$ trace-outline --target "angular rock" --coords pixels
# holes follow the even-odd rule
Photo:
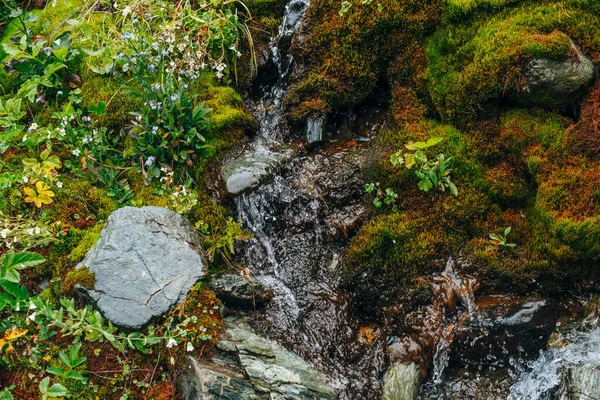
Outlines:
[[[106,318],[110,319],[115,325],[127,328],[141,328],[153,318],[161,315],[183,300],[191,287],[206,274],[206,264],[197,249],[200,244],[197,234],[191,224],[180,215],[167,209],[155,207],[124,207],[112,213],[96,244],[87,254],[77,268],[85,266],[95,275],[96,283],[94,289],[86,289],[79,286],[77,290],[91,300]]]
[[[257,281],[251,281],[237,274],[225,274],[210,280],[208,285],[225,304],[234,308],[246,308],[251,309],[262,306],[272,298],[273,294]]]
[[[252,152],[244,154],[236,159],[224,165],[221,170],[221,178],[225,183],[228,193],[234,195],[239,194],[249,189],[256,187],[265,180],[274,175],[280,165],[293,156],[293,149],[289,148],[284,148],[276,151],[264,149],[258,152]]]
[[[523,96],[525,101],[536,105],[552,107],[559,107],[568,105],[580,99],[594,81],[596,75],[594,66],[591,60],[583,55],[576,46],[572,44],[573,53],[577,56],[573,58],[567,58],[560,60],[541,58],[533,59],[529,64],[525,73],[527,84],[524,91],[528,93]]]
[[[285,349],[277,343],[256,334],[250,329],[245,318],[239,317],[230,317],[225,319],[225,338],[218,345],[219,352],[209,363],[192,360],[190,371],[184,375],[179,386],[185,400],[206,400],[219,399],[240,400],[253,399],[288,400],[333,399],[336,391],[328,385],[323,377],[309,364],[297,355]]]
[[[562,384],[556,399],[561,400],[600,399],[600,367],[593,365],[571,365],[562,375]]]
[[[386,373],[384,379],[384,387],[383,400],[412,400],[416,397],[419,387],[419,369],[415,363],[406,364],[402,363],[397,364],[390,367],[390,368]]]

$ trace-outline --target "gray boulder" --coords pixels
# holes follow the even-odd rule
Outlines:
[[[219,299],[223,301],[227,306],[252,309],[262,306],[272,298],[273,294],[258,282],[247,279],[242,276],[235,274],[225,274],[214,278],[209,281],[208,287],[214,291]]]
[[[243,400],[249,399],[290,400],[326,400],[335,398],[335,391],[313,367],[296,354],[287,350],[277,343],[254,333],[247,323],[247,319],[242,317],[227,317],[225,321],[225,336],[218,345],[218,352],[209,363],[191,359],[189,369],[180,382],[180,390],[184,400],[209,400],[216,399]]]
[[[526,69],[525,74],[527,83],[524,90],[523,100],[532,104],[549,107],[560,107],[572,104],[583,96],[594,81],[596,76],[594,65],[590,59],[584,56],[576,46],[572,44],[574,56],[560,60],[543,58],[532,59]]]
[[[189,222],[178,214],[167,209],[154,207],[124,207],[112,213],[97,242],[77,267],[88,267],[90,272],[94,273],[96,282],[94,289],[86,289],[78,285],[76,289],[94,303],[104,316],[120,327],[137,329],[145,325],[153,318],[161,315],[183,300],[191,287],[206,274],[206,264],[197,249],[200,245],[197,234]]]

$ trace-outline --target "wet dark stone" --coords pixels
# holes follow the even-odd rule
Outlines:
[[[260,283],[236,274],[225,274],[211,279],[208,284],[209,288],[216,292],[217,297],[223,301],[228,307],[235,308],[253,309],[257,307],[262,307],[272,298],[273,294]]]

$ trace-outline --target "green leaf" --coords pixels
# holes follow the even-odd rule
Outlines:
[[[26,287],[12,281],[0,279],[0,285],[4,290],[15,298],[23,300],[29,298],[29,293]]]
[[[55,383],[50,388],[47,393],[48,396],[54,398],[67,396],[68,390],[63,386],[61,384]]]
[[[63,376],[65,372],[63,369],[55,367],[51,367],[53,368],[47,368],[46,371],[47,372],[54,375],[59,376]]]
[[[46,77],[51,75],[55,73],[57,71],[63,68],[66,68],[66,65],[61,63],[55,63],[48,65],[44,70],[44,74]]]
[[[450,189],[452,194],[456,197],[458,196],[458,192],[457,188],[455,184],[451,182],[448,182],[448,185]]]
[[[37,253],[24,251],[25,252],[14,253],[14,249],[6,253],[5,253],[1,260],[4,267],[13,267],[17,269],[22,269],[34,266],[42,263],[46,261],[44,257]]]
[[[445,138],[441,137],[439,137],[433,136],[435,137],[431,137],[427,140],[426,145],[427,147],[431,147],[441,142]]]
[[[47,377],[40,382],[39,387],[41,393],[46,394],[48,391],[49,383],[50,379],[51,378]]]
[[[20,283],[20,275],[17,270],[13,267],[5,267],[1,269],[0,270],[0,279],[15,283]]]
[[[57,49],[53,49],[52,53],[61,61],[64,61],[68,53],[69,49],[68,47],[61,47]]]

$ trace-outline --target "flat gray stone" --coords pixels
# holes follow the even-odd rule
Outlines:
[[[265,180],[274,175],[281,164],[292,157],[293,153],[293,149],[289,148],[283,148],[276,151],[264,149],[257,152],[249,152],[222,166],[221,173],[221,177],[225,184],[229,194],[235,195],[256,187]]]
[[[189,222],[178,214],[168,209],[155,207],[124,207],[112,213],[96,244],[86,255],[77,268],[86,266],[95,276],[95,287],[89,290],[79,286],[76,289],[91,300],[106,318],[110,319],[117,326],[137,329],[145,325],[153,318],[161,315],[183,300],[192,286],[201,278],[206,275],[206,264],[197,249],[200,245],[197,234]]]

